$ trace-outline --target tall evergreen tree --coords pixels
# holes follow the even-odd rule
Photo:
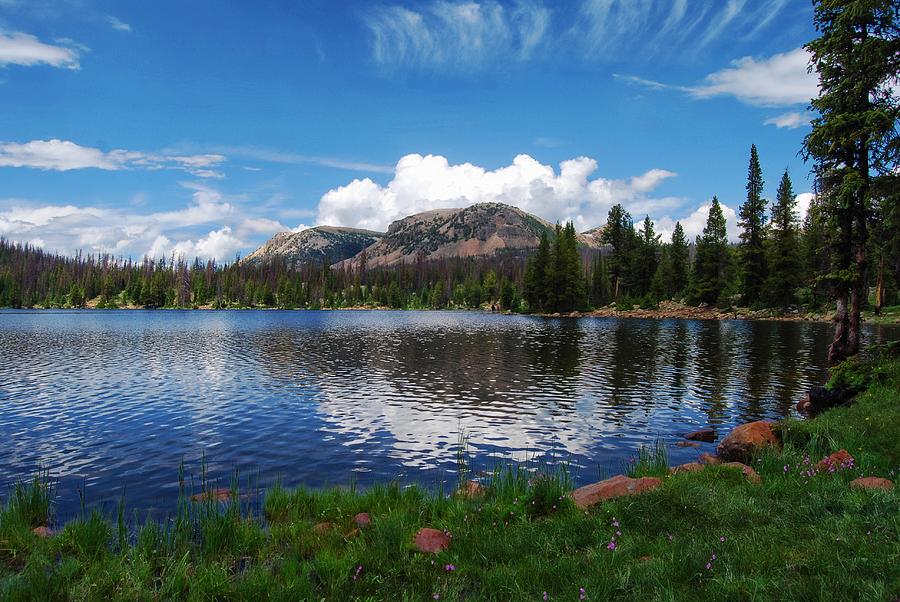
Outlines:
[[[794,302],[800,268],[798,237],[798,218],[796,212],[796,199],[789,174],[786,169],[783,175],[777,193],[776,200],[771,209],[771,227],[768,251],[769,276],[767,281],[768,297],[771,302],[784,308]]]
[[[630,288],[635,295],[644,296],[650,289],[651,282],[656,272],[658,262],[659,242],[659,235],[655,234],[653,223],[647,215],[635,238],[631,256],[630,275]]]
[[[523,296],[531,311],[543,311],[547,299],[545,279],[547,268],[550,263],[550,243],[546,232],[542,232],[537,252],[529,258],[526,269],[523,286]]]
[[[728,247],[726,221],[717,197],[714,196],[709,211],[707,221],[701,235],[696,238],[696,256],[693,276],[695,292],[700,301],[712,304],[717,302],[726,284],[726,276],[729,266],[730,253]]]
[[[616,204],[609,211],[606,226],[603,231],[601,238],[602,242],[611,246],[612,250],[608,263],[609,271],[613,289],[613,298],[617,299],[624,291],[624,282],[627,277],[627,273],[630,262],[630,256],[635,236],[631,215],[627,212],[621,204]]]
[[[757,150],[755,144],[751,146],[750,161],[748,171],[747,198],[739,210],[739,224],[742,228],[739,258],[742,281],[742,292],[744,305],[751,305],[761,299],[767,276],[767,269],[765,243],[766,217],[766,201],[762,196],[764,183]]]
[[[804,138],[805,156],[816,160],[815,168],[834,237],[832,243],[832,271],[828,276],[836,296],[835,335],[829,349],[829,362],[836,363],[856,353],[860,346],[860,312],[866,296],[867,245],[869,236],[868,215],[873,177],[895,170],[900,154],[896,125],[900,116],[900,101],[892,90],[900,67],[900,15],[896,0],[814,0],[814,20],[819,37],[804,46],[812,55],[811,63],[819,75],[819,97],[811,100],[811,106],[819,115],[812,120],[812,131]]]
[[[591,306],[595,307],[600,307],[608,305],[612,301],[610,286],[609,276],[606,259],[602,253],[598,253],[594,263],[591,276],[590,297],[589,301]]]
[[[676,222],[672,235],[669,256],[671,263],[671,280],[666,284],[667,291],[667,295],[671,296],[683,294],[688,284],[689,264],[689,244],[683,228],[680,222]]]

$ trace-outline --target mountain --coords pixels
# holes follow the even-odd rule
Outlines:
[[[415,262],[417,258],[434,259],[462,257],[488,256],[500,252],[515,252],[534,249],[538,246],[542,232],[552,233],[554,226],[548,222],[513,206],[500,203],[482,203],[459,209],[445,209],[422,212],[393,222],[384,236],[365,250],[365,260],[367,267],[389,266]],[[340,262],[345,268],[357,268],[362,259],[360,254],[354,258]],[[591,237],[579,237],[582,245],[593,248],[599,248],[599,244]]]
[[[311,262],[332,264],[354,256],[367,247],[375,243],[382,237],[384,233],[352,228],[320,226],[297,232],[279,232],[260,247],[243,259],[243,263],[252,264],[264,263],[276,259],[285,259],[292,266]]]

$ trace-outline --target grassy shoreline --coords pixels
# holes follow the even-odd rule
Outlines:
[[[740,472],[719,465],[671,477],[666,469],[664,454],[643,453],[631,469],[632,476],[661,476],[664,484],[651,492],[601,503],[587,511],[578,510],[566,496],[571,488],[564,472],[541,474],[510,470],[495,472],[483,497],[435,495],[418,488],[389,484],[362,491],[335,489],[326,491],[270,489],[261,505],[263,516],[252,516],[242,504],[210,498],[198,503],[185,496],[172,520],[129,528],[121,521],[90,513],[57,528],[49,538],[36,535],[32,530],[47,523],[51,493],[39,483],[20,487],[0,514],[0,600],[204,600],[253,599],[298,600],[544,600],[609,599],[827,599],[894,600],[900,593],[900,491],[860,491],[847,485],[858,476],[881,476],[897,483],[900,464],[900,359],[882,360],[870,370],[871,384],[854,405],[835,409],[809,421],[789,420],[778,426],[784,449],[764,451],[751,462],[763,481],[751,484]],[[450,548],[436,555],[417,553],[412,546],[413,535],[424,526],[451,533]],[[854,455],[855,467],[811,473],[816,462],[842,448]],[[371,526],[359,529],[353,519],[360,511],[371,515]]]

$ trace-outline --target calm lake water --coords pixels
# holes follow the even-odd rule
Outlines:
[[[668,443],[670,462],[687,461],[703,450],[673,447],[682,432],[710,424],[721,429],[748,420],[789,415],[802,390],[824,379],[825,351],[832,332],[829,324],[666,320],[550,319],[465,312],[87,311],[34,312],[2,311],[0,323],[0,483],[10,483],[45,466],[58,481],[57,514],[69,517],[80,508],[79,490],[89,505],[114,505],[124,491],[128,508],[141,512],[171,512],[178,494],[178,466],[197,477],[204,454],[210,475],[227,487],[235,470],[265,487],[280,479],[287,485],[368,484],[398,478],[431,486],[454,481],[459,431],[466,431],[477,470],[505,461],[568,462],[578,483],[619,472],[640,446],[658,438]],[[865,332],[870,341],[897,337],[899,331],[870,328]]]

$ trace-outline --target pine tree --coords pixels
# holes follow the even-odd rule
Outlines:
[[[739,259],[743,285],[742,290],[744,304],[749,306],[761,299],[767,276],[765,241],[766,217],[765,213],[767,202],[761,197],[764,183],[757,150],[755,143],[751,148],[750,162],[748,170],[747,199],[741,206],[739,212],[739,224],[742,229]]]
[[[630,288],[635,295],[644,296],[650,289],[651,282],[656,272],[658,260],[657,256],[659,247],[659,235],[655,234],[652,220],[647,215],[635,238],[631,256],[630,275]]]
[[[608,264],[613,290],[613,298],[618,299],[620,295],[624,293],[624,282],[627,278],[627,272],[630,262],[630,256],[635,236],[631,215],[626,211],[621,204],[616,204],[609,211],[606,226],[603,231],[601,239],[603,243],[612,246],[612,252],[609,258]]]
[[[814,159],[821,193],[832,232],[832,269],[829,276],[837,303],[835,319],[836,331],[827,357],[834,364],[856,353],[860,346],[860,313],[867,296],[866,284],[868,231],[868,214],[873,176],[893,172],[900,157],[900,145],[897,140],[896,124],[900,118],[900,99],[892,90],[900,65],[900,15],[896,0],[814,0],[814,21],[820,36],[805,46],[812,56],[811,62],[819,76],[819,97],[811,101],[811,106],[819,115],[812,120],[812,129],[804,141],[805,157]]]
[[[795,302],[795,289],[797,288],[800,265],[798,239],[798,219],[796,213],[796,199],[789,173],[785,170],[778,189],[776,200],[771,209],[771,228],[768,248],[769,260],[768,258],[769,274],[767,284],[768,298],[775,306],[786,307]]]
[[[550,244],[546,232],[542,232],[537,252],[529,258],[526,267],[523,288],[523,295],[531,311],[542,311],[546,303],[546,293],[545,278],[547,267],[550,262]]]
[[[671,246],[669,254],[671,262],[671,280],[667,285],[667,295],[672,296],[681,295],[685,290],[688,284],[689,262],[689,245],[682,226],[680,222],[676,222],[671,241]]]
[[[696,238],[696,257],[693,276],[695,293],[701,302],[712,304],[716,303],[726,284],[726,273],[729,267],[730,254],[728,247],[726,221],[717,197],[713,196],[706,224],[701,235]]]
[[[606,259],[602,253],[598,253],[593,266],[591,278],[590,295],[590,305],[596,308],[608,305],[611,301],[610,285]]]

